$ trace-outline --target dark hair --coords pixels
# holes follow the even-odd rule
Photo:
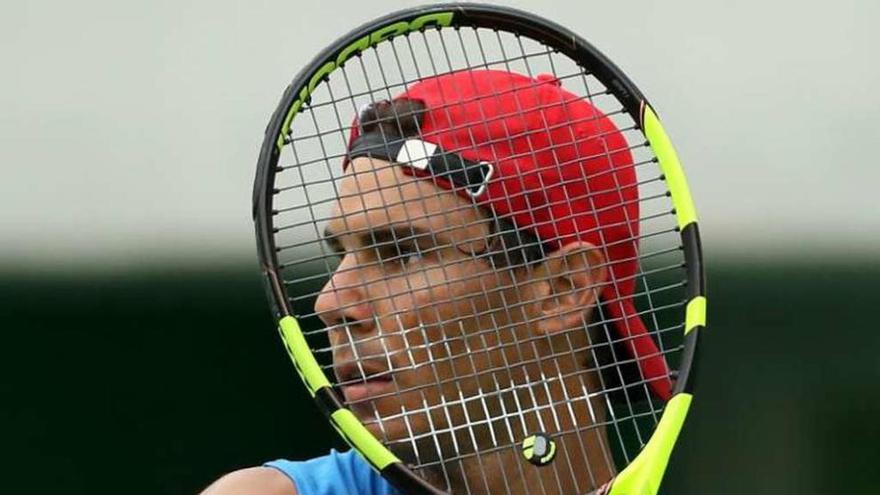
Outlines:
[[[384,100],[374,102],[362,110],[358,118],[358,124],[361,134],[377,132],[390,138],[395,137],[407,137],[420,136],[422,120],[427,109],[424,103],[419,100],[404,98],[400,98],[392,101]]]
[[[508,267],[519,268],[539,262],[545,258],[545,246],[534,233],[518,229],[510,219],[496,216],[491,209],[480,207],[492,221],[490,228],[489,240],[486,250],[482,253],[494,267],[501,268]],[[399,98],[392,101],[384,100],[372,103],[362,110],[358,119],[358,125],[361,133],[379,133],[387,139],[421,136],[421,124],[427,109],[423,101],[406,98]]]
[[[512,221],[503,217],[495,217],[491,211],[494,219],[490,228],[489,240],[486,251],[493,266],[500,268],[507,267],[519,268],[535,264],[543,260],[547,252],[544,245],[536,235],[531,232],[518,229]]]

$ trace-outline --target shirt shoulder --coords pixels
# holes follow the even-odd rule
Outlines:
[[[390,485],[379,475],[353,450],[342,453],[332,450],[328,455],[305,461],[293,461],[281,459],[266,463],[264,466],[278,469],[292,480],[297,489],[299,495],[391,495],[395,493]]]

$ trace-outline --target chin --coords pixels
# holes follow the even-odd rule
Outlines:
[[[392,411],[388,404],[382,404],[381,400],[376,402],[371,401],[348,406],[355,415],[365,426],[369,432],[381,440],[401,438],[398,432],[402,429],[405,435],[406,430],[406,426],[403,418],[385,419],[381,419],[396,415]],[[398,416],[400,410],[399,405],[395,404]]]
[[[381,410],[378,418],[373,410],[371,409],[362,409],[359,411],[355,411],[355,415],[363,422],[368,431],[390,447],[397,443],[411,443],[410,438],[414,435],[418,435],[426,433],[429,429],[424,421],[420,421],[418,415],[409,418],[408,420],[400,417],[399,407],[396,414],[390,414],[382,415]],[[389,416],[395,416],[394,418],[388,419],[380,419]]]

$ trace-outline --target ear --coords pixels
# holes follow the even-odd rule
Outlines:
[[[605,258],[599,248],[588,242],[576,242],[568,244],[552,254],[536,271],[536,279],[540,286],[536,291],[540,300],[537,304],[537,330],[543,334],[551,334],[561,331],[583,326],[583,322],[588,318],[598,298],[598,294],[607,277],[607,268],[605,264]]]

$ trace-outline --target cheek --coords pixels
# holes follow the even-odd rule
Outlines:
[[[476,351],[485,353],[484,347],[494,347],[495,327],[507,328],[504,333],[510,333],[505,300],[498,292],[498,285],[503,282],[493,274],[480,272],[486,269],[472,264],[468,267],[463,265],[454,270],[446,269],[426,272],[423,278],[431,281],[413,291],[407,299],[408,312],[405,319],[408,328],[419,328],[406,334],[407,343],[411,349],[420,349],[415,353],[421,361],[430,360],[439,361],[438,367],[446,375],[455,369],[455,376],[473,375],[473,358],[479,360],[481,356],[475,356]]]
[[[422,322],[436,322],[446,319],[460,307],[471,307],[470,299],[479,293],[480,282],[474,278],[473,270],[468,271],[468,266],[473,266],[473,263],[460,262],[462,263],[451,263],[441,266],[434,265],[396,278],[389,282],[390,301],[396,311],[423,315],[436,315]],[[445,317],[441,319],[437,315]]]
[[[414,272],[402,278],[400,287],[401,295],[400,299],[405,300],[406,309],[423,309],[445,299],[450,291],[449,282],[444,269],[433,268],[422,271]]]
[[[391,295],[388,299],[388,307],[382,308],[383,313],[396,315],[386,320],[389,331],[393,325],[396,332],[403,331],[403,338],[400,343],[410,350],[408,358],[422,362],[445,355],[453,348],[460,350],[462,329],[475,326],[472,321],[475,311],[482,311],[485,299],[482,295],[485,285],[475,278],[474,262],[466,263],[450,263],[441,267],[433,267],[393,279],[388,282]]]

